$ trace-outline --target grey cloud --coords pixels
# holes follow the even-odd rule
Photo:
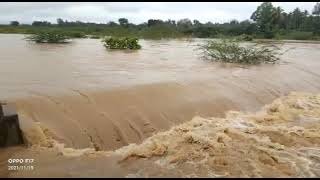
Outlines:
[[[232,19],[244,20],[249,18],[252,13],[261,2],[176,2],[0,2],[0,23],[7,23],[12,20],[17,20],[23,23],[30,23],[35,20],[47,20],[53,22],[55,22],[57,18],[61,18],[71,20],[76,20],[98,22],[104,23],[111,20],[116,21],[119,17],[124,17],[128,18],[130,22],[137,23],[144,22],[151,18],[166,19],[177,19],[182,18],[197,19],[203,22],[211,21],[214,22],[221,22],[228,21]],[[297,7],[311,11],[315,3],[316,2],[275,2],[274,5],[279,5],[286,11],[290,11]]]

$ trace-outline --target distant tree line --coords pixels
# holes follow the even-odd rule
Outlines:
[[[271,2],[266,2],[262,3],[252,15],[251,18],[255,23],[258,32],[263,33],[267,37],[272,37],[278,32],[291,30],[312,32],[316,34],[320,34],[320,3],[317,3],[314,8],[311,14],[306,10],[303,11],[296,7],[292,12],[288,13],[284,12],[281,7],[274,7]]]
[[[46,21],[34,21],[31,26],[42,27],[56,27],[63,28],[70,27],[77,28],[77,31],[87,31],[84,33],[104,33],[102,32],[116,33],[116,31],[120,31],[124,33],[139,34],[156,34],[160,36],[164,36],[168,34],[173,36],[180,34],[187,36],[197,37],[201,38],[214,37],[218,35],[234,36],[243,35],[241,34],[253,35],[266,38],[273,38],[279,36],[284,36],[289,34],[298,36],[309,36],[311,37],[320,35],[320,3],[316,3],[311,13],[309,11],[297,8],[287,14],[281,7],[276,7],[270,2],[264,2],[254,11],[249,19],[240,22],[236,20],[224,23],[211,23],[213,22],[202,23],[198,20],[182,19],[177,21],[171,20],[150,19],[146,22],[139,24],[130,23],[128,19],[124,18],[118,19],[118,22],[111,21],[107,23],[96,23],[77,21],[69,21],[58,18],[56,25]],[[12,26],[19,26],[19,21],[13,21],[9,24]],[[113,27],[116,30],[112,30]]]

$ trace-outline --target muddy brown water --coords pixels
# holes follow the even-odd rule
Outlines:
[[[292,49],[282,56],[280,63],[273,65],[241,66],[208,62],[201,59],[197,45],[205,41],[200,39],[184,40],[163,40],[157,41],[141,40],[142,49],[138,51],[107,51],[99,40],[93,39],[78,39],[68,44],[36,44],[24,41],[22,35],[0,34],[0,100],[15,104],[18,110],[22,131],[29,132],[34,122],[38,122],[50,131],[50,136],[69,147],[78,149],[92,147],[101,150],[114,150],[131,143],[140,143],[146,138],[157,132],[166,130],[175,125],[188,121],[197,114],[204,117],[213,116],[223,116],[227,110],[256,111],[264,105],[271,102],[276,98],[287,94],[292,91],[320,92],[320,44],[304,43],[285,43],[281,46],[282,50]],[[29,143],[36,144],[39,139],[31,138]]]

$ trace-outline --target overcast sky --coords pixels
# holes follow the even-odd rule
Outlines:
[[[176,20],[184,18],[188,18],[192,20],[196,19],[203,23],[210,21],[213,22],[225,22],[234,19],[241,21],[249,18],[250,16],[261,2],[94,2],[13,2],[0,2],[0,24],[7,24],[11,21],[16,20],[22,23],[30,23],[36,20],[45,20],[56,24],[56,19],[60,18],[74,21],[78,20],[88,22],[105,23],[109,21],[117,21],[118,18],[123,17],[128,18],[131,23],[138,23],[145,22],[149,19],[160,19],[164,20],[171,19]],[[274,2],[274,6],[280,6],[287,12],[291,11],[295,8],[298,7],[303,10],[312,11],[315,2]]]

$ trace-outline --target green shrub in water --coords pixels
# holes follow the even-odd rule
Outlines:
[[[102,38],[98,35],[89,35],[88,38],[93,39],[99,39]]]
[[[39,32],[35,34],[27,36],[26,39],[30,41],[33,41],[37,43],[66,43],[69,38],[70,40],[70,37],[61,32],[56,31],[53,31],[49,32]]]
[[[71,31],[69,32],[65,32],[66,35],[72,38],[85,38],[86,36],[87,35],[83,32],[75,31]]]
[[[138,38],[132,38],[126,37],[122,38],[108,37],[110,38],[106,38],[102,41],[104,42],[104,46],[109,49],[141,49],[141,45],[139,45],[138,40]]]
[[[281,53],[278,53],[279,48],[273,45],[269,44],[270,45],[253,44],[245,45],[241,46],[238,40],[229,40],[223,39],[222,41],[212,40],[207,42],[205,45],[201,46],[204,54],[204,58],[214,61],[226,62],[228,63],[251,64],[270,63],[274,63],[279,60],[278,55]]]
[[[237,40],[242,41],[252,41],[253,40],[253,36],[251,35],[243,34],[239,36],[238,35]]]

